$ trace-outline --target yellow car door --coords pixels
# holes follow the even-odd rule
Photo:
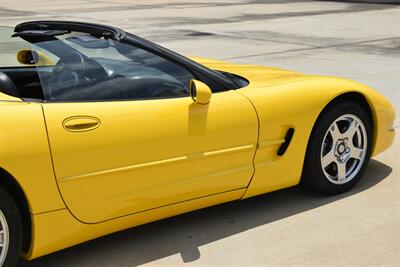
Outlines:
[[[258,122],[256,113],[249,100],[233,90],[224,90],[213,94],[210,102],[206,105],[194,103],[189,93],[189,81],[196,78],[193,73],[181,65],[140,48],[116,41],[74,32],[58,32],[47,41],[33,40],[32,49],[56,62],[55,66],[37,66],[45,100],[42,105],[48,133],[55,174],[60,192],[68,208],[75,217],[86,223],[95,223],[168,205],[247,187],[254,171],[253,162],[258,135]]]
[[[255,113],[249,101],[234,91],[214,94],[208,105],[194,104],[190,97],[175,98],[171,99],[106,102],[60,103],[49,103],[43,104],[55,171],[59,188],[68,207],[75,216],[85,222],[92,223],[201,197],[246,187],[254,171],[252,162],[257,138],[257,121]]]

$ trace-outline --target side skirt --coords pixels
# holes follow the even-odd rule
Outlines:
[[[32,234],[33,232],[31,248],[28,253],[22,255],[25,259],[29,260],[40,257],[65,248],[115,232],[180,214],[231,201],[240,199],[245,192],[245,188],[184,202],[119,218],[96,224],[85,224],[78,221],[73,217],[67,209],[63,209],[36,215],[32,215]]]

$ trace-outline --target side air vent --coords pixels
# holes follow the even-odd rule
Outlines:
[[[284,143],[282,143],[277,152],[278,157],[279,156],[282,156],[286,151],[292,139],[294,133],[294,129],[293,128],[289,128],[287,131],[287,132],[284,139],[285,139]]]

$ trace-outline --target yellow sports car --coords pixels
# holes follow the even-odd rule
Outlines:
[[[37,21],[19,24],[15,29],[0,26],[0,266],[14,266],[22,252],[23,258],[32,259],[113,232],[215,204],[242,199],[296,185],[300,183],[326,194],[340,193],[352,188],[362,176],[371,157],[389,148],[394,138],[393,122],[395,115],[390,103],[380,94],[364,85],[340,78],[309,75],[275,68],[235,64],[200,58],[186,58],[148,41],[113,27],[86,23],[58,21]]]

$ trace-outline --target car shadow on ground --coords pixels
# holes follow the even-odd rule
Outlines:
[[[369,189],[387,177],[392,171],[391,167],[372,159],[365,175],[361,180],[350,192],[334,196],[323,196],[304,190],[300,187],[295,187],[267,194],[246,200],[233,202],[189,213],[109,235],[29,262],[21,261],[20,266],[134,266],[147,263],[175,254],[180,253],[184,262],[190,262],[201,258],[199,247],[226,237],[300,213],[317,208],[335,201]]]

